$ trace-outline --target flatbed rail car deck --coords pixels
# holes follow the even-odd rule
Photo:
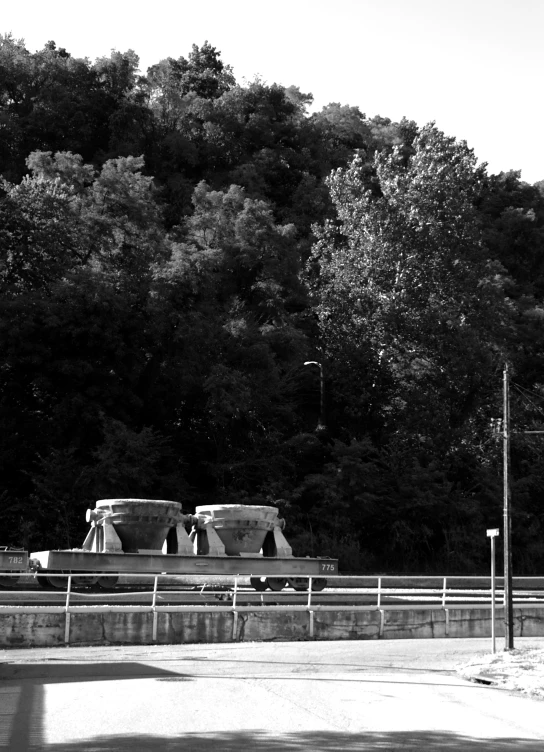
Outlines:
[[[65,550],[51,550],[30,553],[31,559],[39,563],[39,571],[54,573],[82,572],[111,573],[129,572],[183,574],[193,575],[198,574],[270,576],[275,577],[324,577],[338,574],[338,563],[337,559],[288,557],[282,558],[257,556],[209,556],[191,555],[183,556],[171,554],[99,553]]]

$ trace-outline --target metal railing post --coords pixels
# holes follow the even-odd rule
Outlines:
[[[232,640],[235,641],[237,637],[238,612],[236,607],[238,587],[238,576],[235,576],[234,581],[234,589],[232,607],[233,617],[232,636]]]
[[[382,578],[378,576],[378,585],[377,604],[377,608],[381,608],[381,584]]]
[[[445,609],[446,607],[446,599],[447,581],[447,577],[444,577],[443,580],[442,602],[442,608]]]
[[[67,646],[69,644],[70,632],[70,612],[69,610],[70,604],[71,586],[72,574],[68,575],[67,586],[66,598],[65,609],[65,630],[64,641]]]
[[[380,614],[379,637],[380,638],[382,638],[384,633],[385,617],[385,611],[381,608],[379,612]]]
[[[235,576],[234,580],[234,584],[233,599],[232,604],[233,610],[236,610],[236,605],[238,589],[238,576]]]
[[[313,577],[309,576],[308,597],[307,608],[309,615],[309,637],[313,639],[314,633],[314,613],[312,609],[312,595]]]
[[[152,630],[152,640],[155,642],[157,639],[157,627],[158,615],[156,609],[156,602],[158,582],[159,575],[155,575],[154,580],[154,586],[152,604],[153,621]]]

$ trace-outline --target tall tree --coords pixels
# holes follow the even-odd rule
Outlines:
[[[325,352],[344,387],[355,379],[358,387],[347,406],[354,416],[371,418],[391,427],[401,420],[422,436],[441,434],[447,445],[452,429],[466,423],[495,363],[505,316],[501,295],[501,267],[487,259],[474,203],[482,189],[485,172],[465,143],[446,137],[432,125],[424,127],[413,142],[413,154],[407,158],[401,146],[375,154],[374,166],[378,186],[370,186],[362,157],[358,155],[347,169],[334,171],[328,182],[339,219],[316,230],[318,236],[311,261],[314,291]]]

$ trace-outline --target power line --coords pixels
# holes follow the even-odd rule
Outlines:
[[[524,402],[526,407],[532,408],[543,416],[544,416],[544,409],[533,402],[530,397],[523,393],[522,388],[515,384],[511,384],[516,390],[519,394]],[[515,433],[544,433],[543,431],[519,431]]]
[[[535,409],[544,414],[544,409],[534,403],[528,395],[531,395],[539,399],[544,400],[544,395],[539,394],[520,385],[513,382],[511,382],[511,386],[513,386],[520,394],[524,399],[529,401]]]
[[[543,393],[539,393],[526,387],[520,386],[522,385],[515,383],[517,382],[511,382],[511,385],[516,387],[521,390],[529,393],[540,399],[544,399],[544,395]]]

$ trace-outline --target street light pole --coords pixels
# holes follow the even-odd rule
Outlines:
[[[514,649],[513,628],[512,576],[511,537],[511,500],[510,477],[510,415],[509,392],[509,373],[508,364],[505,364],[503,376],[503,495],[504,499],[503,512],[504,560],[504,612],[505,634],[505,650]]]
[[[320,410],[317,428],[317,430],[321,430],[325,428],[324,411],[324,372],[323,367],[321,363],[316,361],[306,361],[303,366],[314,365],[319,368],[320,376]]]

